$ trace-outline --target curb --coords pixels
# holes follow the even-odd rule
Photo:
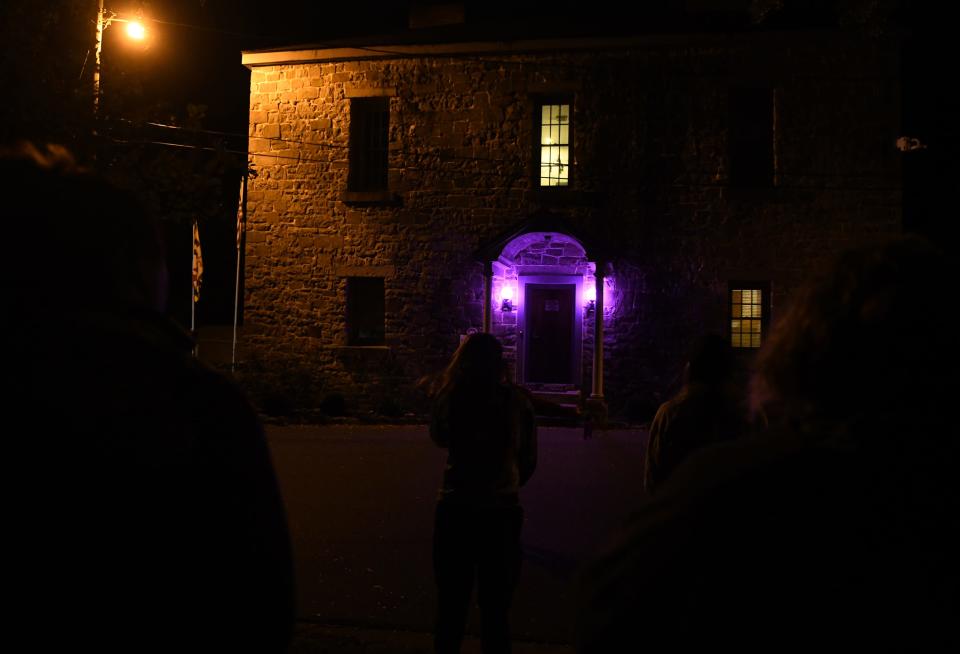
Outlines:
[[[294,637],[287,654],[431,654],[433,650],[433,635],[428,633],[395,629],[362,627],[300,621],[296,625]],[[575,654],[571,645],[520,642],[514,641],[513,654]],[[481,654],[480,638],[468,635],[463,642],[462,654]]]

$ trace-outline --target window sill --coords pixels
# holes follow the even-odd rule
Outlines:
[[[750,347],[731,347],[730,348],[734,358],[738,360],[751,359],[755,357],[761,348],[759,347],[754,348]],[[729,345],[729,337],[727,341]]]
[[[600,205],[601,194],[597,192],[590,192],[574,189],[570,187],[535,187],[532,192],[533,200],[546,207],[565,207],[578,206],[595,207]]]
[[[345,203],[352,204],[379,205],[388,205],[399,204],[400,199],[398,195],[390,191],[385,190],[383,191],[345,191],[341,193],[340,200]]]

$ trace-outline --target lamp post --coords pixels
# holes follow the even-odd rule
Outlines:
[[[105,11],[104,0],[98,0],[98,9],[96,25],[95,59],[93,72],[94,112],[94,122],[99,118],[101,91],[101,82],[100,77],[103,36],[103,31],[114,22],[127,23],[126,34],[132,39],[140,41],[146,39],[146,30],[142,21],[120,18],[114,13]]]
[[[104,0],[99,0],[96,27],[95,58],[93,76],[94,106],[94,120],[98,119],[100,99],[100,79],[101,57],[103,34],[105,28],[104,11]]]

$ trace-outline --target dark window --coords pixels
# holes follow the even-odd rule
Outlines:
[[[346,293],[347,297],[347,313],[346,317],[348,345],[383,345],[385,341],[385,302],[384,279],[375,277],[349,277],[347,281]]]
[[[770,286],[768,282],[731,282],[729,293],[730,321],[730,340],[732,348],[759,348],[766,334],[769,323],[770,305]]]
[[[389,98],[382,97],[356,98],[350,100],[350,159],[348,189],[352,191],[387,191],[389,107]]]
[[[729,179],[732,186],[753,187],[771,187],[774,181],[774,97],[773,90],[769,88],[741,88],[731,90],[730,101],[729,144]]]
[[[570,98],[543,98],[538,102],[535,117],[535,159],[537,163],[538,187],[568,187],[570,180],[570,169],[572,138],[572,103]]]

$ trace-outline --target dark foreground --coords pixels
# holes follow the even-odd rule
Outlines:
[[[268,434],[288,513],[297,568],[299,622],[293,653],[344,652],[430,652],[434,591],[430,556],[435,495],[441,478],[445,454],[429,441],[425,427],[413,426],[269,427]],[[526,512],[523,535],[524,565],[512,612],[512,629],[518,654],[569,652],[573,611],[573,582],[579,567],[641,500],[642,456],[646,434],[640,430],[597,432],[593,439],[584,441],[580,429],[540,428],[540,462],[535,476],[520,496]],[[463,652],[480,652],[476,638],[465,643]],[[478,623],[475,610],[467,633],[476,636]]]

